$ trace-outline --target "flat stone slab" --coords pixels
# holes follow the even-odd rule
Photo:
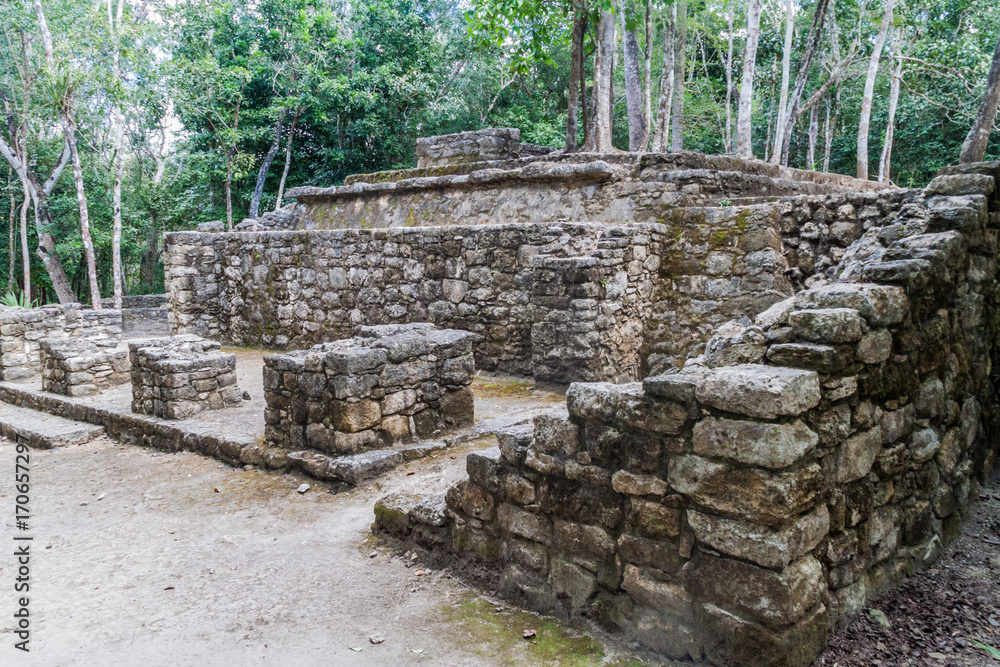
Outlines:
[[[104,433],[103,427],[79,422],[37,411],[6,404],[0,404],[0,434],[16,442],[21,442],[38,449],[51,449],[56,447],[83,444],[96,438]]]

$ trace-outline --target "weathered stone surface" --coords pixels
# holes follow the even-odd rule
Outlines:
[[[670,471],[668,481],[673,489],[689,497],[696,503],[712,510],[737,516],[766,525],[777,526],[787,522],[813,506],[822,488],[823,476],[821,468],[813,463],[792,471],[768,472],[756,469],[734,468],[692,455],[676,457]]]
[[[804,515],[785,527],[777,529],[769,529],[754,523],[706,514],[695,510],[689,510],[687,514],[688,523],[699,541],[727,555],[750,560],[768,568],[779,569],[813,549],[827,534],[830,527],[829,514],[826,505],[822,504],[814,510]]]
[[[902,320],[910,307],[905,293],[900,287],[870,284],[831,283],[831,284],[807,290],[795,296],[796,304],[803,308],[848,308],[856,310],[873,327],[881,327],[896,324]]]
[[[819,437],[801,421],[783,424],[764,423],[748,420],[735,420],[710,417],[699,422],[694,427],[692,440],[695,453],[705,456],[729,458],[741,462],[773,469],[785,468],[801,458],[816,446]]]
[[[869,473],[882,445],[881,429],[873,428],[850,437],[841,445],[837,461],[837,483],[844,484],[859,479]]]
[[[678,403],[645,395],[640,383],[617,385],[606,383],[573,383],[567,391],[567,407],[571,417],[597,422],[619,423],[630,427],[657,433],[674,434],[681,432],[689,417],[686,407]]]
[[[705,655],[712,664],[746,667],[808,667],[826,645],[828,628],[827,609],[821,604],[799,623],[782,632],[748,621],[716,605],[710,603],[703,606],[701,618]]]
[[[401,452],[389,450],[376,450],[359,454],[332,459],[329,464],[328,473],[330,478],[356,485],[366,480],[382,474],[394,468],[404,461]]]
[[[646,576],[641,569],[633,565],[625,565],[621,587],[640,605],[661,611],[669,612],[673,616],[682,621],[693,622],[692,596],[680,586],[673,584],[652,579]]]
[[[552,535],[551,523],[545,517],[522,510],[508,503],[504,503],[498,508],[497,515],[498,523],[503,530],[511,534],[548,545],[551,541]]]
[[[375,523],[378,528],[383,529],[394,535],[401,537],[409,533],[412,528],[410,513],[422,499],[419,495],[396,493],[382,497],[374,505]]]
[[[533,421],[534,429],[534,439],[532,447],[542,453],[566,456],[571,456],[575,454],[579,446],[579,430],[577,425],[569,421],[565,406],[536,416]]]
[[[704,404],[718,409],[760,418],[771,419],[783,415],[797,415],[817,405],[820,399],[820,387],[816,372],[754,365],[742,365],[733,367],[716,369],[701,380],[697,388],[697,399]]]
[[[825,583],[822,566],[813,556],[807,555],[793,562],[778,572],[748,564],[741,561],[698,553],[683,569],[685,586],[693,595],[749,616],[772,629],[785,628],[799,620],[818,602]]]
[[[628,520],[641,533],[652,538],[674,537],[680,533],[681,525],[681,511],[675,508],[668,507],[661,503],[633,498],[630,502]]]
[[[665,495],[669,488],[665,481],[657,477],[650,475],[635,474],[625,471],[617,471],[612,477],[612,484],[615,491],[622,494],[639,496],[648,495]]]
[[[587,602],[597,589],[596,577],[591,573],[575,564],[557,558],[552,564],[549,576],[549,582],[556,595],[568,599],[571,613],[576,613],[585,608]]]
[[[856,310],[848,308],[832,308],[828,309],[799,310],[789,313],[789,322],[796,336],[808,341],[820,343],[845,343],[854,342],[860,339],[864,328],[864,321]]]

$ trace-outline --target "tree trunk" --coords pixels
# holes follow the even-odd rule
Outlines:
[[[95,252],[90,232],[88,207],[83,178],[82,168],[75,136],[76,126],[67,108],[61,112],[64,132],[69,147],[72,169],[79,209],[82,241],[87,264],[87,273],[91,303],[91,307],[96,310],[101,308],[101,299],[97,277]]]
[[[810,170],[815,170],[816,146],[818,138],[819,124],[818,105],[814,105],[810,111],[810,118],[808,140],[808,147],[806,163],[806,168]]]
[[[286,144],[285,161],[280,181],[274,211],[281,209],[288,172],[290,168],[292,143],[297,121],[303,108],[298,106],[294,115],[292,123],[289,128],[288,138]]]
[[[827,100],[826,109],[825,133],[823,166],[822,171],[829,172],[830,156],[832,146],[833,130],[833,125],[831,122],[831,104],[829,100]]]
[[[732,67],[734,52],[734,42],[733,38],[735,6],[737,0],[729,0],[728,23],[728,53],[725,66],[726,86],[726,132],[725,136],[726,152],[731,154],[735,152],[735,147],[733,143],[732,124],[732,116],[731,109],[733,89]]]
[[[31,285],[30,254],[28,246],[27,221],[27,212],[30,199],[30,195],[28,187],[23,187],[23,200],[20,212],[20,237],[22,261],[22,293],[25,297],[27,303],[31,303]]]
[[[975,120],[962,146],[960,156],[960,163],[964,164],[983,161],[989,141],[990,135],[1000,104],[1000,39],[998,39],[987,78],[986,88]]]
[[[585,46],[587,31],[589,23],[589,17],[585,10],[582,15],[580,61],[580,123],[583,128],[583,145],[590,145],[591,124],[587,96],[586,63],[587,57]]]
[[[887,0],[886,7],[870,59],[864,87],[858,130],[857,145],[857,178],[867,180],[869,176],[869,165],[868,146],[870,122],[874,89],[878,67],[886,36],[892,17],[894,4],[893,0]]]
[[[774,163],[780,158],[782,164],[788,165],[788,146],[793,128],[804,108],[799,105],[808,79],[812,61],[817,53],[821,39],[827,10],[829,6],[828,0],[818,0],[815,9],[808,38],[806,52],[803,57],[793,90],[785,110],[782,128],[783,135],[780,140],[782,150],[780,156],[776,154],[773,159]]]
[[[280,146],[281,133],[286,110],[282,109],[275,125],[275,130],[274,139],[260,167],[251,201],[248,217],[255,220],[259,214],[260,201],[262,196],[267,174]]]
[[[783,152],[783,148],[788,100],[790,72],[790,63],[794,29],[795,6],[793,0],[785,0],[785,31],[782,56],[782,74],[778,108],[778,113],[774,147],[772,153],[772,162],[776,163]]]
[[[124,122],[118,107],[116,105],[114,115],[115,128],[114,143],[114,179],[112,195],[113,223],[112,245],[113,263],[113,301],[115,309],[121,310],[123,299],[124,287],[122,276],[121,242],[122,230],[122,187]]]
[[[568,96],[567,123],[565,145],[565,152],[575,152],[578,147],[578,136],[579,132],[578,123],[580,90],[584,79],[582,53],[585,34],[585,20],[582,7],[577,3],[575,11],[575,17],[572,34]]]
[[[750,159],[754,158],[752,143],[752,106],[754,83],[755,61],[759,37],[762,6],[761,0],[748,0],[747,17],[747,37],[744,55],[744,64],[739,99],[737,129],[737,156],[744,159]]]
[[[687,19],[687,0],[675,0],[677,7],[677,17],[675,26],[674,55],[674,89],[672,97],[670,151],[675,152],[683,150],[683,133],[685,82]]]
[[[16,251],[14,237],[15,239],[16,205],[15,195],[13,191],[12,172],[8,166],[7,186],[9,197],[9,211],[8,252],[9,258],[7,291],[12,292],[14,291],[13,287],[16,279],[15,275]]]
[[[226,155],[226,161],[227,173],[224,186],[226,209],[226,213],[227,231],[232,231],[233,226],[232,211],[232,191],[231,191],[234,155],[237,145],[237,140],[241,99],[238,98],[235,106],[232,144],[227,148]]]
[[[588,145],[584,149],[589,152],[609,152],[613,150],[612,137],[612,94],[611,85],[612,81],[615,34],[615,23],[613,14],[605,10],[601,10],[597,30],[597,50],[595,54],[594,73],[594,129]]]
[[[673,83],[675,74],[674,69],[674,36],[677,13],[676,3],[671,6],[671,14],[668,20],[664,37],[663,64],[661,79],[656,122],[652,150],[657,153],[665,152],[669,144],[670,118],[674,87]]]
[[[887,122],[879,165],[878,181],[884,183],[890,181],[891,165],[891,157],[894,139],[895,114],[897,110],[902,78],[902,68],[903,64],[902,53],[902,42],[901,35],[893,34],[893,50],[895,58],[895,64],[891,79]]]
[[[652,134],[653,119],[652,114],[652,82],[651,78],[652,50],[651,0],[646,0],[645,9],[644,32],[644,105],[645,125],[641,151],[647,151]]]
[[[642,143],[645,131],[645,125],[639,67],[639,50],[636,30],[627,30],[626,25],[627,21],[624,3],[620,3],[619,8],[621,27],[623,38],[623,62],[628,123],[629,151],[636,152],[642,150]]]

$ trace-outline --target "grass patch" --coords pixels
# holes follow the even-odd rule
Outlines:
[[[502,665],[544,665],[556,667],[586,667],[609,664],[624,667],[643,664],[637,660],[606,662],[604,646],[585,632],[576,632],[571,628],[564,628],[555,619],[505,607],[497,607],[485,599],[468,595],[461,601],[444,609],[442,616],[453,625],[457,641],[471,647],[477,654],[496,660]],[[535,636],[529,639],[524,638],[525,630],[534,630]]]
[[[491,379],[476,379],[473,388],[474,393],[477,398],[526,398],[531,396],[534,390],[534,386],[531,381],[506,380],[490,378]]]

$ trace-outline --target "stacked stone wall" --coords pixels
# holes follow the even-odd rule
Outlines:
[[[191,335],[128,342],[132,392],[132,409],[134,413],[151,415],[166,419],[186,419],[206,410],[236,407],[243,399],[243,392],[236,384],[236,354],[222,352],[219,343]]]
[[[0,380],[12,380],[26,378],[38,374],[41,370],[40,341],[44,338],[76,337],[96,341],[119,341],[122,331],[121,313],[117,311],[83,309],[80,304],[50,305],[37,308],[25,308],[0,306]]]
[[[514,128],[489,128],[482,130],[420,138],[416,142],[416,153],[418,161],[418,168],[506,159],[519,156],[521,130]]]
[[[167,324],[168,318],[168,299],[166,294],[153,294],[149,295],[127,295],[123,297],[121,315],[123,326],[145,323]],[[102,299],[102,307],[106,309],[113,309],[113,299]]]
[[[116,341],[107,341],[102,345],[86,339],[74,338],[49,338],[40,340],[40,353],[42,372],[42,390],[69,396],[90,395],[130,381],[128,351],[115,349]]]
[[[436,329],[431,323],[363,327],[358,338],[317,345],[309,350],[264,356],[265,422],[265,440],[268,446],[296,450],[309,448],[334,455],[347,455],[432,435],[441,430],[471,425],[473,421],[473,396],[470,386],[475,370],[472,352],[475,335],[464,331]]]
[[[508,225],[406,229],[214,234],[176,233],[166,235],[165,260],[172,332],[218,337],[235,344],[285,348],[328,342],[353,336],[360,326],[427,321],[441,327],[477,332],[476,361],[480,368],[531,376],[534,343],[542,356],[554,345],[577,344],[604,365],[591,371],[618,378],[621,368],[638,369],[642,312],[647,309],[665,228],[658,225],[630,225],[620,228],[566,223],[558,225]],[[576,258],[593,269],[586,297],[568,297],[564,282],[542,258]],[[544,333],[533,337],[533,331],[564,319],[570,312],[593,312],[592,329],[579,331],[579,343],[556,341]],[[630,333],[624,338],[595,345],[593,331],[617,328]],[[574,379],[555,366],[550,373],[542,367],[540,379],[565,382]],[[559,283],[550,295],[533,288],[535,280]]]
[[[439,498],[387,497],[376,508],[377,525],[441,562],[495,565],[502,594],[540,609],[596,617],[669,657],[703,659],[719,665],[807,665],[823,649],[829,627],[860,611],[870,597],[933,561],[953,538],[996,460],[998,443],[996,355],[1000,328],[996,274],[1000,203],[993,194],[1000,165],[993,163],[939,176],[913,203],[916,208],[849,247],[835,272],[841,279],[798,292],[749,321],[721,326],[701,354],[677,374],[655,376],[634,384],[578,383],[568,389],[566,410],[536,418],[533,427],[500,433],[498,448],[468,456],[468,477]]]

